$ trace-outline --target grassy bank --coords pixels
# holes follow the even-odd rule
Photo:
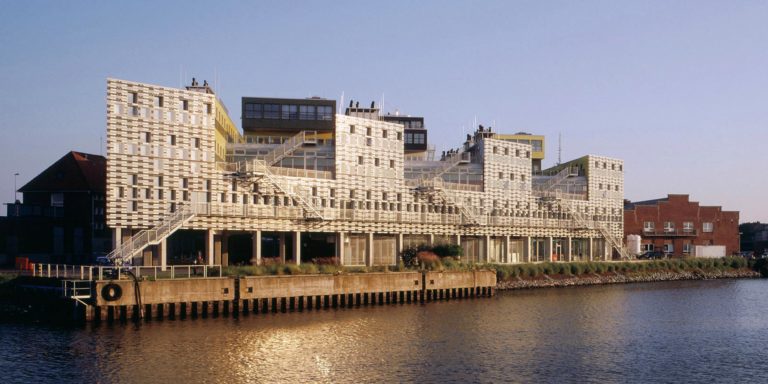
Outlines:
[[[576,277],[584,275],[621,274],[668,273],[680,273],[688,271],[707,272],[725,272],[749,269],[756,270],[756,264],[740,257],[727,257],[714,259],[696,258],[624,262],[586,262],[538,263],[507,265],[499,265],[489,266],[497,270],[497,277],[499,281],[536,278],[545,276]]]
[[[688,271],[711,272],[725,272],[743,270],[759,270],[765,263],[750,261],[740,257],[730,257],[714,259],[695,258],[624,262],[586,262],[530,263],[503,265],[499,264],[470,264],[462,263],[451,257],[444,257],[431,260],[424,260],[418,265],[406,267],[402,262],[396,266],[356,267],[344,267],[336,265],[310,264],[295,265],[291,264],[276,264],[257,266],[235,266],[225,267],[223,274],[230,276],[259,276],[282,275],[323,274],[413,271],[425,270],[442,271],[468,271],[482,269],[491,269],[496,271],[498,280],[502,281],[551,277],[572,277],[611,274],[680,273]],[[764,267],[768,272],[768,264]]]

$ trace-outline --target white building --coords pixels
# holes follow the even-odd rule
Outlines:
[[[431,162],[428,156],[404,156],[405,125],[376,117],[378,113],[358,113],[361,109],[349,107],[347,115],[333,114],[335,102],[318,99],[243,99],[244,134],[239,133],[221,104],[207,86],[191,86],[184,90],[113,79],[107,81],[107,225],[114,230],[115,257],[146,265],[167,265],[201,253],[208,263],[259,262],[269,257],[289,262],[339,262],[345,265],[396,265],[399,249],[423,243],[452,243],[464,246],[463,261],[502,263],[543,261],[611,259],[612,247],[620,251],[623,232],[623,161],[590,154],[533,176],[530,145],[496,139],[490,130],[479,130],[458,148]]]

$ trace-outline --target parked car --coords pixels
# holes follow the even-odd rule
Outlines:
[[[109,266],[113,265],[111,260],[106,256],[98,256],[95,261],[95,264],[98,266]]]
[[[654,259],[662,259],[666,257],[664,253],[660,251],[647,251],[637,256],[637,259],[645,259],[649,260]]]

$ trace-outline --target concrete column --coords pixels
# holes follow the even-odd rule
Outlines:
[[[286,261],[286,237],[284,232],[279,233],[279,256],[281,263],[285,263]]]
[[[398,258],[402,252],[404,248],[403,238],[403,234],[401,233],[400,232],[397,236],[396,243],[396,249],[398,254]]]
[[[547,245],[546,254],[548,255],[549,261],[553,261],[552,256],[554,252],[553,247],[553,237],[548,237],[547,240]]]
[[[154,251],[155,246],[148,246],[142,251],[143,257],[143,264],[141,265],[148,266],[152,266],[154,265],[153,261],[153,257]]]
[[[118,227],[117,227],[113,229],[112,235],[112,243],[113,249],[116,249],[121,246],[122,242],[122,228]]]
[[[206,256],[208,265],[214,265],[214,249],[215,245],[214,236],[214,232],[212,229],[208,229],[206,232],[205,252]]]
[[[487,263],[491,262],[492,254],[493,250],[492,249],[491,235],[486,235],[484,238],[484,242],[483,246],[484,246],[483,252],[485,260],[483,261]]]
[[[430,246],[434,245],[434,234],[429,234],[429,244]]]
[[[222,242],[221,235],[218,235],[214,236],[214,248],[213,246],[214,253],[213,264],[217,264],[219,265],[221,264],[221,260]]]
[[[256,231],[252,232],[252,257],[250,261],[252,265],[260,265],[261,263],[262,252],[261,251],[261,229]]]
[[[504,258],[503,262],[505,263],[509,263],[513,262],[512,257],[510,236],[506,235],[508,236],[505,236],[504,253]]]
[[[341,232],[337,234],[337,245],[336,247],[337,253],[336,255],[338,259],[339,265],[344,265],[345,246],[346,234],[342,232]]]
[[[301,263],[301,232],[299,231],[294,231],[293,236],[293,258],[296,265],[300,265]]]
[[[226,266],[228,265],[229,255],[228,245],[229,241],[229,233],[225,232],[223,232],[221,236],[221,264],[222,266]]]
[[[593,240],[591,236],[588,240],[588,255],[589,261],[593,261]]]
[[[365,262],[366,266],[372,266],[373,264],[373,253],[374,239],[374,235],[373,233],[369,233],[367,234],[366,243]]]
[[[462,235],[458,234],[456,236],[456,244],[460,246],[461,246],[461,236]]]
[[[529,236],[524,238],[523,239],[523,261],[530,263],[531,261],[531,237]]]
[[[572,238],[567,236],[566,241],[566,249],[565,253],[567,262],[568,261],[573,261],[572,248]]]
[[[161,270],[165,271],[166,270],[167,262],[167,238],[161,241],[158,245]]]

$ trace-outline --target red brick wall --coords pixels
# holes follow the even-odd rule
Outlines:
[[[667,201],[660,201],[650,205],[635,205],[633,209],[625,209],[624,214],[624,223],[625,237],[630,234],[641,235],[643,244],[653,244],[655,250],[663,250],[664,244],[671,243],[674,249],[673,256],[684,256],[683,249],[685,243],[692,244],[691,255],[695,245],[725,245],[727,256],[739,250],[739,211],[722,211],[721,207],[713,206],[700,206],[698,202],[690,202],[688,195],[668,195]],[[675,230],[679,233],[683,233],[683,222],[692,222],[695,234],[680,236],[669,236],[661,235],[653,236],[643,232],[645,220],[655,222],[655,232],[659,234],[664,232],[664,222],[669,221],[674,223]],[[703,232],[703,225],[706,221],[713,224],[713,232]]]

